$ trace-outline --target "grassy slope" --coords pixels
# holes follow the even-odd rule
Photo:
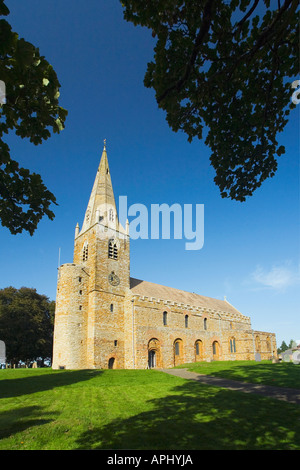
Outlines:
[[[269,361],[256,362],[252,361],[220,361],[209,363],[205,362],[182,365],[178,367],[182,367],[187,368],[191,371],[199,373],[222,377],[234,380],[252,383],[259,383],[273,386],[295,388],[300,389],[300,365],[296,365],[292,363],[281,363],[273,364]]]
[[[203,385],[171,376],[158,371],[151,370],[63,371],[53,371],[49,369],[0,370],[0,449],[35,449],[48,450],[79,449],[246,449],[300,449],[300,407],[295,405],[266,398]]]

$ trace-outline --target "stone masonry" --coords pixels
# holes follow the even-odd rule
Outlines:
[[[81,229],[76,224],[73,263],[62,264],[59,269],[58,276],[54,334],[53,369],[138,368],[169,368],[182,363],[200,361],[223,360],[253,360],[259,352],[261,359],[270,359],[276,355],[276,339],[274,333],[262,332],[252,330],[250,318],[243,315],[227,301],[215,299],[136,279],[130,277],[130,242],[128,221],[125,229],[119,223],[115,202],[105,145]]]

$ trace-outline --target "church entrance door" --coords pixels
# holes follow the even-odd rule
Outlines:
[[[160,341],[156,338],[151,338],[148,343],[148,368],[157,368],[155,367],[161,368],[162,366],[162,361],[160,345]]]
[[[108,362],[108,367],[109,369],[113,369],[114,367],[115,358],[111,357]]]
[[[150,350],[148,353],[148,364],[149,368],[155,368],[156,366],[156,351],[154,350]]]

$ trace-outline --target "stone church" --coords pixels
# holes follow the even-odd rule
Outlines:
[[[77,223],[75,231],[73,263],[64,264],[58,268],[58,278],[54,334],[53,369],[138,368],[169,368],[180,364],[201,361],[270,359],[276,355],[276,334],[252,330],[250,318],[242,314],[226,300],[219,300],[130,277],[130,247],[129,224],[123,229],[118,218],[105,145],[102,155],[81,229]]]

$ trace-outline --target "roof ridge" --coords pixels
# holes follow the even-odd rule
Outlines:
[[[235,311],[244,316],[242,313],[231,304],[227,301],[221,299],[217,299],[213,297],[205,296],[201,294],[196,293],[187,291],[182,289],[178,289],[173,287],[167,286],[160,284],[154,283],[150,281],[147,281],[131,277],[130,276],[130,281],[139,281],[136,285],[131,285],[132,283],[130,282],[130,290],[134,289],[134,288],[138,287],[138,285],[142,283],[147,283],[145,284],[156,286],[159,288],[170,289],[173,291],[179,293],[177,294],[183,293],[194,296],[198,297],[200,301],[200,299],[212,301],[216,302],[221,303],[222,307],[225,303],[226,306],[231,306]],[[208,307],[206,308],[210,308],[212,307]],[[151,296],[155,297],[154,295]]]

